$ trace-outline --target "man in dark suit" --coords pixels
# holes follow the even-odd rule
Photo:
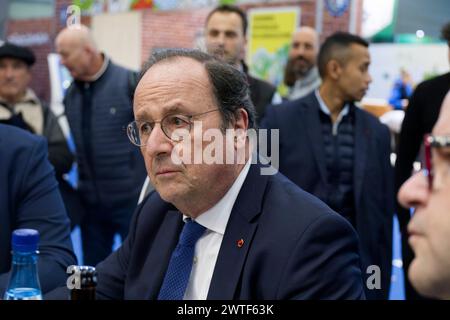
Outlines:
[[[248,68],[242,58],[247,43],[246,32],[248,23],[245,12],[236,6],[230,5],[220,5],[210,12],[206,20],[205,35],[206,48],[208,53],[232,65],[246,74],[250,90],[251,99],[256,109],[257,119],[258,123],[263,117],[267,105],[281,103],[282,99],[276,91],[276,87],[267,82],[249,75]]]
[[[398,201],[406,208],[414,207],[414,214],[407,227],[409,237],[408,241],[414,251],[414,258],[409,267],[405,269],[412,284],[419,292],[427,297],[450,300],[450,217],[448,213],[450,209],[450,170],[450,92],[449,90],[442,104],[438,119],[430,134],[426,139],[426,152],[427,158],[424,162],[423,171],[415,174],[403,184],[398,193]]]
[[[38,269],[40,278],[41,290],[45,293],[66,282],[66,267],[77,262],[73,253],[70,235],[70,224],[58,188],[53,169],[47,158],[47,144],[44,139],[12,126],[0,124],[0,264],[0,297],[2,297],[8,283],[11,264],[11,234],[14,229],[23,228],[29,228],[38,230],[40,234]]]
[[[384,299],[388,297],[391,268],[392,220],[394,211],[393,174],[390,162],[390,131],[375,118],[354,105],[354,101],[361,100],[371,80],[368,70],[370,59],[367,42],[359,37],[346,33],[337,33],[326,39],[320,50],[318,61],[322,84],[319,88],[304,98],[268,108],[262,128],[279,129],[279,170],[300,187],[318,197],[343,216],[356,228],[360,238],[362,269],[371,276],[378,266],[381,270],[381,286],[374,283],[372,289],[365,290],[367,298]]]
[[[405,112],[405,117],[403,121],[397,148],[397,157],[395,169],[395,189],[397,192],[405,181],[410,177],[413,170],[413,164],[418,156],[422,143],[424,134],[430,133],[437,120],[441,106],[445,96],[450,88],[450,72],[425,81],[419,84],[411,97]],[[413,253],[408,243],[408,237],[407,226],[410,219],[410,210],[403,208],[397,203],[397,215],[399,219],[400,230],[402,235],[402,249],[403,269],[407,270],[413,258]],[[421,298],[411,285],[409,279],[405,276],[405,295],[407,300],[413,300]],[[450,23],[447,23],[442,30],[442,38],[446,40],[450,48]]]
[[[134,215],[129,234],[122,247],[97,266],[98,276],[97,294],[99,298],[116,299],[352,299],[363,299],[364,292],[359,261],[357,236],[350,224],[320,201],[303,191],[281,175],[263,175],[261,165],[252,165],[247,130],[255,127],[254,109],[248,94],[248,88],[244,75],[229,65],[199,51],[178,49],[170,49],[153,54],[135,93],[134,106],[136,120],[128,125],[128,134],[132,143],[140,147],[144,157],[148,174],[156,190],[145,199]],[[206,135],[215,135],[214,143],[225,145],[211,153],[211,140]]]

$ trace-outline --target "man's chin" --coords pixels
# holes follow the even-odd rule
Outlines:
[[[222,51],[211,51],[213,52],[208,52],[209,54],[213,56],[217,59],[222,61],[223,60],[225,59],[225,53]]]
[[[166,202],[171,203],[175,205],[178,199],[182,198],[182,193],[180,193],[180,190],[175,190],[173,189],[171,190],[163,188],[158,188],[161,189],[155,188],[158,193],[162,199]]]
[[[7,101],[12,101],[16,100],[17,97],[20,97],[20,91],[15,88],[11,88],[11,90],[9,90],[6,88],[1,88],[3,89],[1,93],[0,91],[0,97],[1,97]]]

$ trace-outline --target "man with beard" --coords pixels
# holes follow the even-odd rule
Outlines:
[[[285,69],[284,82],[289,88],[289,92],[288,96],[289,100],[297,99],[305,96],[318,87],[321,82],[318,70],[316,66],[316,59],[319,47],[319,39],[316,31],[312,27],[304,26],[300,28],[293,34],[291,47],[289,53],[288,61]]]
[[[262,119],[267,105],[281,103],[281,98],[276,91],[275,87],[267,82],[249,75],[247,66],[242,59],[247,42],[246,33],[248,23],[246,15],[241,9],[235,6],[227,5],[221,5],[210,12],[206,20],[205,34],[206,46],[207,52],[215,57],[228,63],[246,74],[250,89],[251,97],[252,101],[255,106],[258,120]]]
[[[357,36],[347,33],[336,33],[326,39],[320,50],[318,58],[318,67],[322,80],[320,87],[304,98],[286,102],[279,106],[268,108],[261,128],[279,129],[279,171],[306,191],[318,197],[343,216],[354,226],[360,237],[361,260],[363,272],[366,276],[366,297],[370,299],[384,299],[388,297],[390,280],[392,247],[392,224],[394,209],[393,172],[390,162],[390,136],[389,129],[370,114],[355,106],[354,102],[362,99],[372,79],[368,72],[370,58],[367,41]],[[378,277],[379,281],[371,282]]]

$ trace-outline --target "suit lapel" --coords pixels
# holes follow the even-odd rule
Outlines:
[[[321,131],[321,125],[319,117],[319,102],[318,102],[314,92],[309,95],[310,101],[306,101],[301,110],[305,115],[301,117],[304,121],[303,124],[306,129],[307,134],[309,139],[308,140],[311,149],[316,160],[316,164],[318,165],[320,174],[322,181],[327,182],[326,167],[326,163],[325,159],[323,139]]]
[[[147,280],[148,280],[148,288],[144,288],[147,295],[147,299],[157,299],[158,294],[164,277],[170,260],[171,255],[178,241],[178,236],[169,236],[174,234],[178,235],[181,231],[182,227],[182,215],[179,211],[171,210],[166,213],[163,222],[153,242],[153,243],[158,245],[150,251],[145,263],[144,268]]]
[[[227,300],[236,299],[236,291],[245,263],[246,258],[254,236],[258,223],[256,218],[260,212],[268,176],[259,175],[262,165],[251,165],[246,179],[242,187],[234,205],[228,222],[215,267],[208,294],[208,299],[213,300]]]
[[[354,167],[353,182],[355,190],[355,204],[356,212],[358,212],[357,208],[359,207],[361,196],[362,190],[362,186],[367,157],[367,146],[370,139],[370,130],[363,116],[363,112],[356,107],[352,106],[355,111],[355,123],[354,121],[355,128],[354,137],[355,141],[354,148]]]

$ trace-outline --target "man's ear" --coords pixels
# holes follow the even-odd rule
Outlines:
[[[331,59],[327,64],[326,69],[327,67],[327,74],[329,78],[334,80],[338,80],[342,72],[342,68],[341,63],[334,59]]]
[[[235,111],[235,115],[234,128],[236,130],[240,129],[245,131],[248,129],[249,121],[249,116],[247,112],[244,108],[240,108]]]
[[[247,137],[247,131],[249,124],[249,116],[247,111],[243,108],[240,108],[235,111],[235,118],[233,126],[234,132],[234,144],[236,149],[240,149],[246,145]]]

